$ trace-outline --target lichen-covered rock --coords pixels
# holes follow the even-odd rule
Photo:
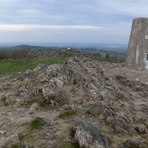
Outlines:
[[[54,78],[53,81],[57,86],[59,88],[63,88],[64,86],[64,82],[56,78]]]
[[[36,102],[32,104],[29,108],[30,110],[34,110],[38,108],[39,108],[39,104]]]
[[[42,94],[44,99],[48,100],[48,98],[54,95],[54,91],[52,89],[50,85],[45,85],[47,86],[44,86],[42,90]]]
[[[81,124],[77,126],[76,129],[75,133],[74,138],[78,144],[80,148],[86,147],[89,148],[109,148],[109,145],[108,138],[101,133],[101,131],[91,124],[90,123],[86,123],[82,122],[84,123],[79,123]]]
[[[19,103],[20,102],[24,102],[24,103],[30,100],[31,96],[29,92],[20,92],[20,93],[17,99]]]

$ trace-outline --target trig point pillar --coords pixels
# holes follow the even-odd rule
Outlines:
[[[139,69],[137,70],[144,69],[148,69],[148,18],[137,18],[133,20],[132,28],[131,32],[130,37],[128,48],[127,56],[126,59],[126,63],[125,63],[127,67],[134,69]]]

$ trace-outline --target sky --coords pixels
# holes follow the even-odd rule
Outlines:
[[[128,42],[133,18],[140,17],[148,17],[148,0],[138,0],[140,1],[132,0],[0,0],[0,43],[5,42],[33,42],[56,43],[93,43],[97,44],[102,43],[108,43],[121,44],[119,43],[127,44]]]

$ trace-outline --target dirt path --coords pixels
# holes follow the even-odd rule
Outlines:
[[[130,80],[138,81],[144,84],[148,84],[148,71],[146,70],[141,70],[141,71],[129,69],[127,68],[113,68],[115,69],[110,69],[108,72],[109,75],[111,76],[115,76],[119,75],[125,77],[126,77]]]

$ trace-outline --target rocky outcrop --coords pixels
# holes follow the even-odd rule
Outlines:
[[[27,127],[24,131],[27,131],[26,135],[28,136],[28,132],[32,137],[38,139],[37,135],[42,139],[44,144],[49,143],[51,146],[60,147],[61,143],[68,144],[73,144],[73,140],[69,134],[69,129],[76,123],[84,120],[87,121],[80,124],[76,127],[74,139],[76,140],[80,147],[86,146],[91,148],[96,147],[104,148],[117,147],[132,145],[129,140],[138,142],[138,145],[142,145],[147,140],[148,127],[147,112],[148,88],[147,84],[140,83],[140,81],[134,81],[120,75],[113,75],[108,72],[112,70],[116,67],[120,68],[122,65],[119,63],[100,62],[91,58],[81,57],[73,57],[66,60],[65,64],[43,65],[39,65],[33,70],[29,70],[23,73],[19,73],[15,75],[8,76],[0,78],[0,106],[7,106],[4,112],[0,109],[0,123],[2,130],[10,129],[14,126],[16,129],[20,127],[22,128],[18,130],[22,130],[31,119],[33,113],[35,116],[40,115],[50,123],[49,119],[52,115],[52,123],[50,128],[45,126],[42,127],[39,132],[41,134],[30,134]],[[19,110],[20,106],[26,108],[23,113]],[[14,112],[21,114],[16,116],[18,121],[14,121],[15,116]],[[11,111],[6,109],[8,106],[12,107]],[[42,115],[40,111],[44,111]],[[14,129],[10,134],[14,133]],[[15,112],[16,109],[20,111]],[[23,142],[28,144],[25,140]],[[17,122],[19,123],[17,128]],[[41,141],[33,140],[39,142]]]
[[[83,123],[85,122],[81,123],[79,123],[81,124],[77,126],[75,130],[76,130],[75,133],[74,138],[75,140],[78,144],[80,148],[86,147],[89,148],[109,148],[109,143],[107,137],[106,137],[101,133],[99,129],[96,128],[96,127],[89,123]]]

